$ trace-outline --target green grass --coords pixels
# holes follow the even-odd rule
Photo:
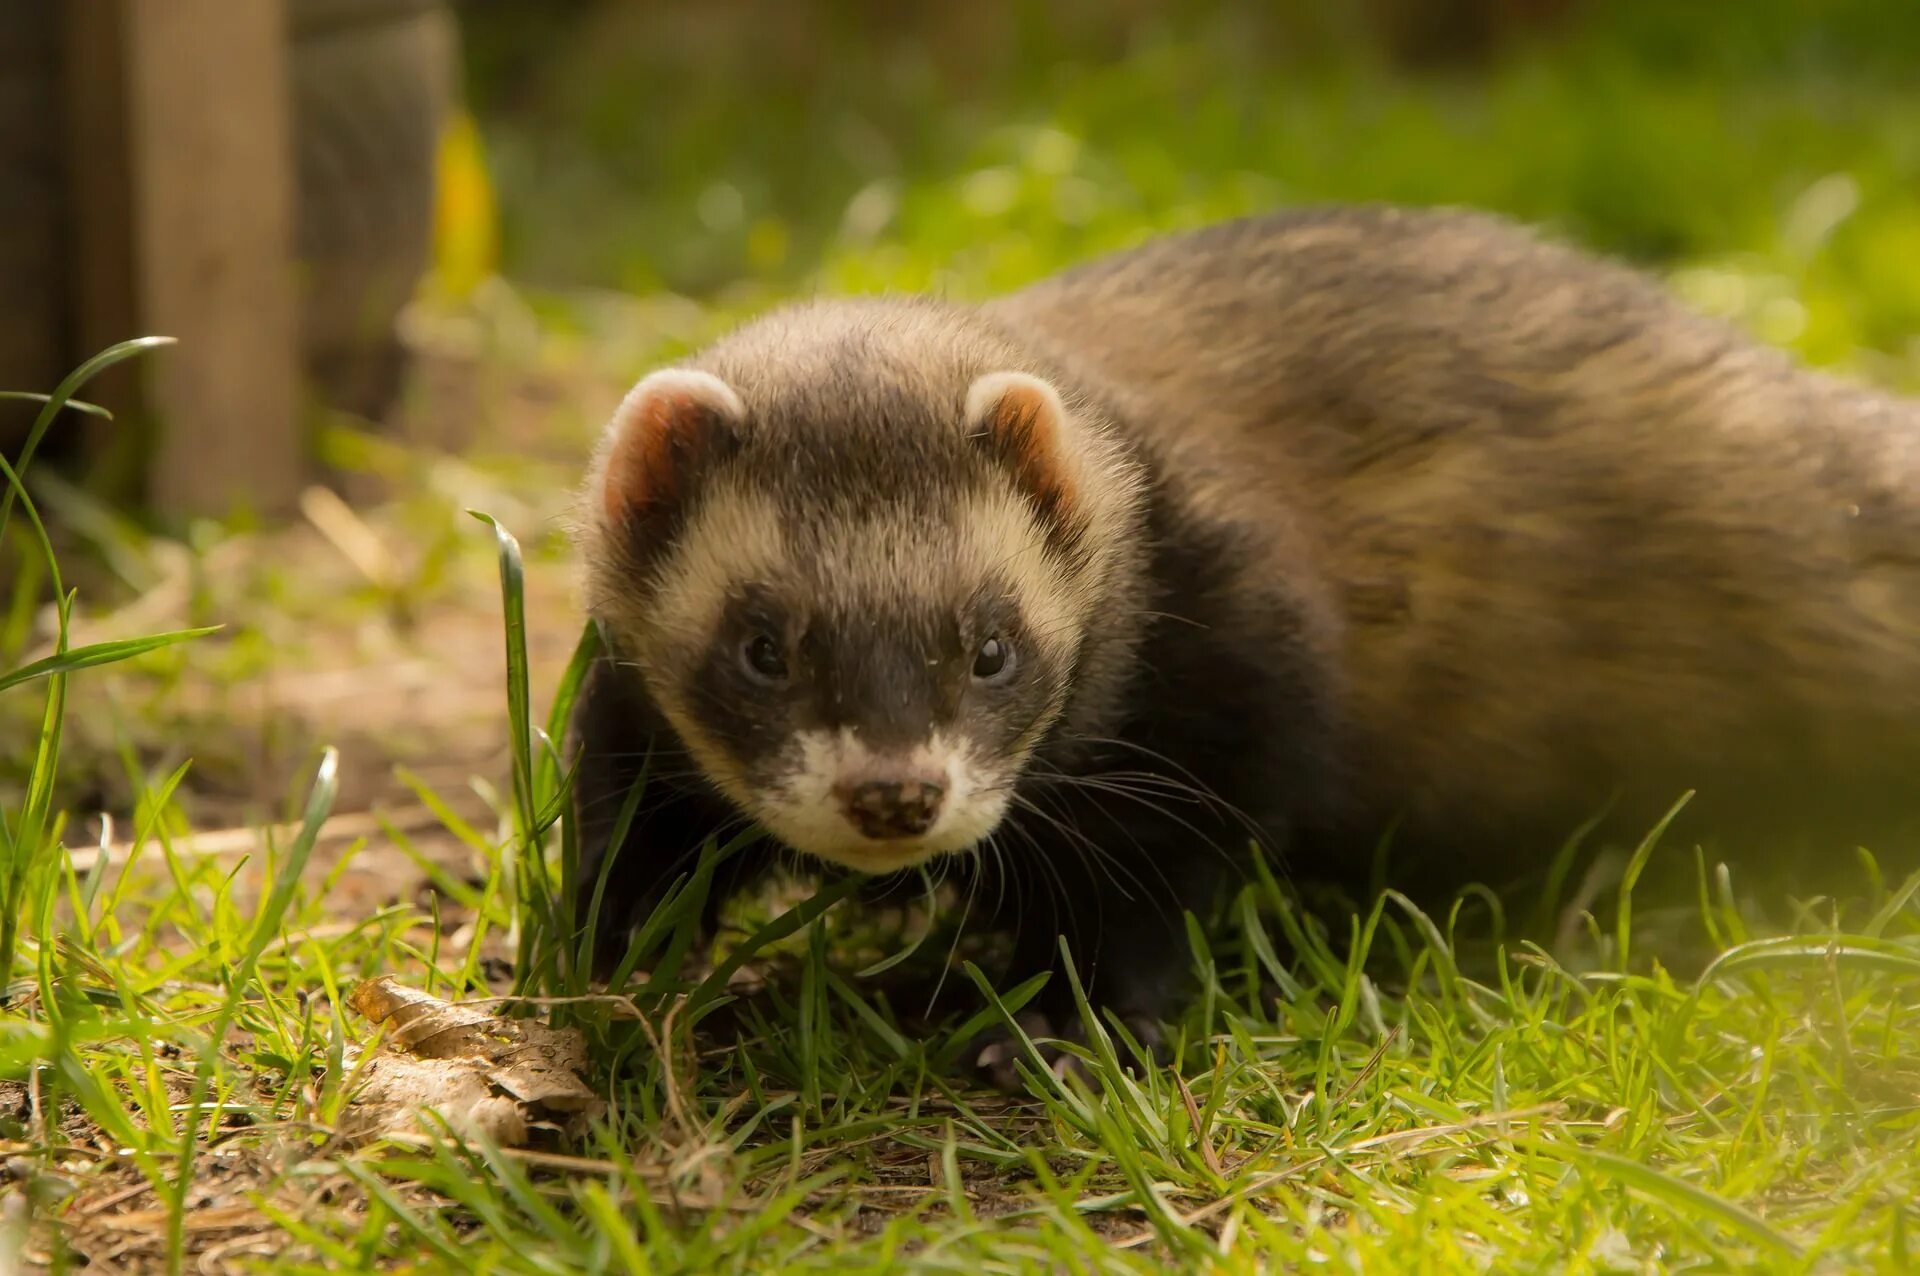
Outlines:
[[[956,1070],[958,1044],[1034,989],[999,997],[971,964],[953,976],[985,994],[979,1016],[925,1024],[902,972],[942,961],[945,945],[928,942],[892,970],[885,959],[916,943],[863,922],[838,887],[748,923],[711,967],[687,943],[718,846],[644,930],[627,964],[653,972],[625,1007],[586,995],[561,799],[567,777],[552,746],[590,639],[553,692],[530,685],[519,545],[497,524],[513,764],[490,833],[461,823],[481,872],[431,905],[347,912],[329,895],[365,841],[314,856],[333,801],[335,756],[320,757],[292,824],[243,865],[175,847],[182,769],[142,785],[137,858],[88,858],[46,796],[60,759],[64,685],[94,659],[76,648],[4,693],[46,697],[33,781],[5,817],[9,978],[0,1047],[12,1220],[5,1244],[59,1266],[116,1255],[191,1269],[573,1271],[1269,1270],[1299,1265],[1430,1270],[1905,1270],[1920,1172],[1920,879],[1886,884],[1863,856],[1855,899],[1803,901],[1769,926],[1724,869],[1701,862],[1689,926],[1714,956],[1697,979],[1680,978],[1643,954],[1674,934],[1674,912],[1628,908],[1641,867],[1690,863],[1690,850],[1650,839],[1563,953],[1504,938],[1480,897],[1432,918],[1392,893],[1334,927],[1265,873],[1194,946],[1204,992],[1182,1024],[1177,1065],[1132,1076],[1124,1037],[1097,1033],[1082,1084],[1031,1067],[1024,1097],[972,1090]],[[354,981],[388,971],[444,996],[534,995],[587,1036],[609,1113],[579,1144],[517,1152],[432,1138],[356,1146],[338,1137],[370,1029],[343,1008]],[[442,908],[469,920],[460,945],[447,943]],[[119,655],[186,635],[125,638]],[[24,526],[39,517],[16,483]]]
[[[1920,274],[1893,265],[1920,256],[1920,123],[1911,107],[1912,66],[1920,63],[1920,21],[1911,7],[1866,0],[1742,0],[1738,21],[1713,21],[1667,0],[1590,3],[1563,38],[1529,40],[1474,74],[1410,74],[1388,67],[1354,30],[1357,5],[1338,0],[1148,6],[1045,0],[919,11],[877,23],[860,0],[822,0],[810,21],[776,21],[754,6],[716,6],[693,23],[670,6],[606,6],[602,18],[561,24],[476,5],[467,34],[480,55],[472,81],[500,185],[505,272],[528,283],[684,294],[752,307],[805,287],[929,289],[979,297],[1158,231],[1290,204],[1356,199],[1469,204],[1544,224],[1586,245],[1658,267],[1685,264],[1684,292],[1818,363],[1852,363],[1909,386],[1920,386],[1910,342],[1920,327]],[[527,47],[537,27],[549,56],[517,81],[494,69],[496,50]]]

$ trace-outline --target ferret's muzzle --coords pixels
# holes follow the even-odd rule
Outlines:
[[[937,734],[908,749],[869,747],[855,731],[806,732],[796,737],[790,772],[758,794],[752,810],[776,836],[796,849],[863,871],[892,872],[941,854],[967,850],[993,831],[1007,806],[1004,786],[981,773],[970,752]]]

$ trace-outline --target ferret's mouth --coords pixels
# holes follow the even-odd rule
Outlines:
[[[967,801],[951,803],[925,832],[911,836],[871,836],[863,834],[842,810],[830,804],[761,799],[750,812],[771,835],[790,848],[818,860],[863,873],[882,875],[914,868],[945,855],[964,853],[979,845],[998,828],[1007,807],[1005,796],[997,792],[983,792]]]
[[[912,838],[865,838],[839,820],[818,818],[795,820],[783,812],[761,811],[760,822],[773,836],[792,849],[837,866],[864,873],[882,875],[914,868],[945,855],[965,852],[982,842],[999,822],[1001,809],[968,818],[959,811],[923,836]],[[831,827],[835,821],[843,825],[839,830]]]
[[[766,779],[741,795],[743,808],[780,842],[803,854],[859,872],[882,875],[916,867],[943,855],[968,851],[991,834],[1004,816],[1008,800],[1004,786],[986,783],[967,751],[935,735],[914,749],[874,752],[849,731],[799,736],[786,773]]]

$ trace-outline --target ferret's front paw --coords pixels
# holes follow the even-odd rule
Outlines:
[[[1086,1046],[1087,1036],[1077,1014],[1063,1029],[1054,1018],[1040,1011],[1026,1010],[1014,1016],[1020,1028],[1033,1041],[1043,1062],[1057,1075],[1064,1077],[1073,1072],[1086,1078],[1085,1060],[1064,1045]],[[1026,1056],[1018,1037],[1001,1025],[984,1031],[970,1047],[972,1069],[983,1079],[1002,1092],[1015,1093],[1025,1088],[1015,1061]],[[1120,1020],[1154,1065],[1163,1062],[1166,1050],[1164,1029],[1157,1021],[1140,1016],[1120,1015]],[[1122,1064],[1137,1074],[1141,1063],[1123,1042],[1115,1042]]]

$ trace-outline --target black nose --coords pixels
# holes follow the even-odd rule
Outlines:
[[[881,839],[917,836],[927,831],[937,819],[944,795],[944,784],[935,780],[878,780],[837,786],[835,791],[849,820],[867,837]]]

